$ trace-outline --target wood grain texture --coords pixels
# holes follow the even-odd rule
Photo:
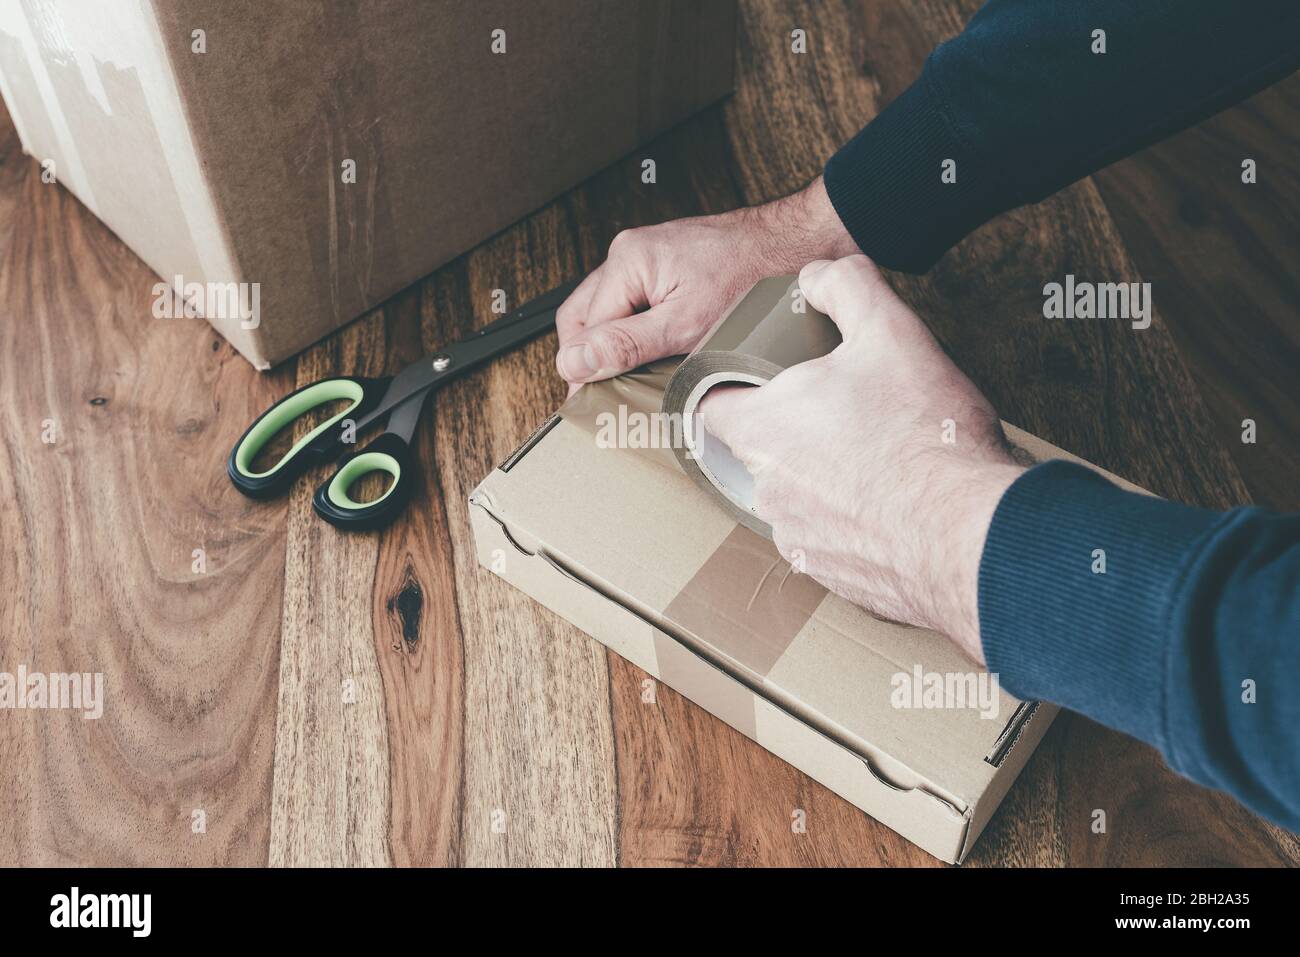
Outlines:
[[[340,535],[316,518],[309,502],[316,482],[298,482],[288,497],[283,610],[280,633],[280,672],[272,804],[270,862],[275,865],[374,866],[389,863],[387,794],[390,768],[384,688],[379,666],[370,601],[379,548],[378,536]],[[346,370],[369,376],[384,374],[388,359],[382,313],[369,315],[299,358],[297,387]]]
[[[1167,325],[1200,392],[1216,435],[1229,451],[1255,501],[1282,510],[1300,510],[1300,392],[1294,387],[1300,368],[1300,324],[1297,319],[1300,285],[1300,175],[1294,159],[1300,149],[1295,118],[1300,114],[1300,85],[1293,78],[1261,93],[1242,104],[1100,172],[1093,178],[1141,275],[1152,284]],[[1257,160],[1258,182],[1243,184],[1241,162],[1248,157]],[[1243,419],[1257,423],[1257,442],[1244,444],[1241,439]]]
[[[21,154],[7,116],[0,130],[0,240],[0,408],[6,440],[0,453],[0,582],[0,660],[6,670],[104,673],[104,717],[93,721],[72,710],[0,712],[0,863],[252,864],[266,861],[276,706],[284,534],[282,517],[240,501],[215,469],[214,452],[244,420],[278,392],[274,380],[250,376],[245,362],[196,321],[151,319],[152,274],[65,190],[40,182],[39,167]],[[207,571],[194,573],[195,549],[203,549]]]
[[[105,672],[106,717],[92,723],[71,712],[0,712],[0,863],[460,865],[935,865],[933,859],[661,684],[650,704],[642,699],[643,673],[477,566],[465,498],[564,396],[552,366],[553,338],[535,342],[440,392],[415,441],[421,479],[405,519],[380,535],[341,536],[314,518],[308,499],[321,475],[301,482],[287,501],[251,503],[231,489],[223,473],[226,451],[254,414],[294,386],[334,372],[387,373],[489,321],[492,289],[517,304],[597,264],[619,229],[767,200],[805,184],[834,149],[909,84],[932,45],[959,30],[977,1],[742,2],[736,95],[608,169],[272,373],[259,376],[203,323],[150,318],[151,273],[63,189],[44,185],[5,118],[0,119],[0,421],[0,666]],[[1294,79],[1199,128],[976,232],[925,277],[890,277],[1008,420],[1174,499],[1221,507],[1257,498],[1294,508],[1297,452],[1295,123],[1300,87]],[[1166,770],[1156,752],[1077,716],[1061,716],[976,847],[971,865],[1298,864],[1300,841]],[[1157,317],[1150,330],[1042,320],[1041,285],[1066,274],[1154,280]],[[1233,173],[1245,152],[1260,160],[1261,188],[1243,196]],[[1249,414],[1260,422],[1260,444],[1243,448],[1234,423]],[[808,30],[809,54],[790,53],[789,31]],[[656,158],[659,182],[640,183],[641,157]],[[1107,811],[1107,833],[1090,832],[1093,810]],[[40,441],[45,420],[55,419],[57,442]],[[208,569],[191,571],[199,547]]]
[[[461,827],[462,863],[473,865],[609,865],[615,863],[617,810],[606,650],[478,567],[469,524],[467,498],[480,477],[501,461],[541,421],[532,410],[555,407],[562,398],[562,387],[551,372],[553,339],[533,343],[495,363],[480,376],[456,384],[445,402],[439,397],[435,427],[437,480],[443,490],[453,548],[464,662],[464,754]],[[488,321],[492,288],[506,289],[509,303],[518,305],[560,283],[574,269],[566,238],[572,231],[561,208],[552,204],[521,227],[505,232],[476,251],[465,264],[459,324],[441,323],[437,331],[444,342]],[[481,446],[473,441],[476,433],[489,437]],[[483,430],[484,419],[496,426]]]

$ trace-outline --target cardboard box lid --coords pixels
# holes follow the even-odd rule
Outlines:
[[[895,707],[898,693],[920,674],[971,677],[980,672],[944,638],[929,631],[880,620],[790,570],[769,542],[735,524],[683,474],[625,450],[599,448],[590,431],[554,418],[524,448],[484,481],[475,496],[523,551],[544,554],[548,561],[636,613],[798,718],[863,757],[876,775],[897,788],[921,790],[967,815],[984,795],[1027,712],[1016,699],[998,689],[994,717],[982,717],[978,707]]]

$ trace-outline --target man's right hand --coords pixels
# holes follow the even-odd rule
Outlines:
[[[557,312],[557,370],[569,382],[571,394],[582,383],[607,378],[667,356],[689,352],[730,305],[762,277],[796,272],[809,260],[846,256],[857,250],[832,207],[820,177],[804,190],[771,203],[718,215],[685,219],[620,232],[611,244],[607,260],[584,280]]]
[[[984,664],[979,624],[979,571],[988,531],[1002,496],[1024,470],[1011,453],[995,409],[946,354],[919,316],[893,292],[880,272],[864,255],[809,264],[798,279],[808,305],[833,319],[843,341],[828,355],[789,367],[760,388],[728,386],[708,390],[698,408],[703,423],[745,465],[753,477],[756,513],[772,527],[774,544],[789,562],[834,592],[880,616],[946,633],[971,659]]]

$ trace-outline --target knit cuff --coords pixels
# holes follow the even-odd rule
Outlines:
[[[1169,675],[1167,657],[1172,614],[1188,564],[1221,515],[1120,489],[1090,469],[1063,461],[1048,461],[1027,471],[1006,491],[995,512],[981,558],[978,593],[981,640],[987,664],[1010,693],[1023,699],[1046,699],[1080,711],[1101,722],[1166,749],[1165,694]]]

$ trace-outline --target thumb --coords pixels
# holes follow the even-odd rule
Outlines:
[[[609,378],[667,356],[689,351],[690,323],[684,321],[684,309],[689,308],[685,301],[672,301],[662,303],[646,311],[623,318],[613,319],[588,327],[564,346],[557,356],[557,369],[566,380],[575,384]]]
[[[856,338],[871,315],[880,307],[898,299],[872,261],[864,255],[856,254],[837,260],[819,260],[808,263],[800,272],[799,284],[807,303],[815,309],[829,316],[836,324],[845,342]]]

